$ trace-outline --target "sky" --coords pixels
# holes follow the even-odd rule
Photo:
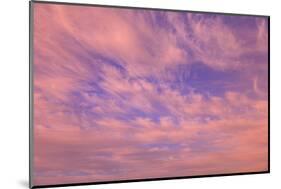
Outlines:
[[[129,9],[34,3],[34,47],[33,51],[34,103],[34,124],[33,185],[46,185],[91,182],[187,176],[264,171],[268,170],[268,23],[267,17],[242,16],[133,9]]]

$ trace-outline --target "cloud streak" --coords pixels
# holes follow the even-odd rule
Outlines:
[[[216,15],[206,14],[144,10],[73,6],[34,3],[34,157],[33,184],[41,185],[151,178],[262,171],[267,170],[268,138],[268,76],[267,47],[268,41],[267,19],[260,17]]]

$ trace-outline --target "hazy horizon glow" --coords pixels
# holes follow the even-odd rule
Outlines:
[[[268,170],[268,23],[267,17],[241,16],[115,8],[75,6],[33,3],[34,7],[34,94],[34,148],[33,185],[44,185],[153,178],[264,171]]]

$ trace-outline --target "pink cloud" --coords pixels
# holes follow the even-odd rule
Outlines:
[[[162,15],[157,12],[151,11],[93,7],[69,6],[34,3],[34,151],[34,185],[105,181],[125,179],[150,178],[261,171],[268,169],[268,127],[267,60],[263,59],[267,52],[268,33],[265,19],[249,19],[248,22],[258,27],[249,28],[241,25],[241,31],[223,21],[227,17],[185,13],[168,12]],[[244,18],[236,17],[242,22]],[[199,68],[193,65],[204,65]]]

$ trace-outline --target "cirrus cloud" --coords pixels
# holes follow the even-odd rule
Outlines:
[[[128,179],[186,176],[227,173],[267,171],[268,167],[268,99],[268,75],[267,48],[268,38],[267,19],[262,17],[220,15],[148,10],[137,10],[97,7],[89,7],[34,3],[34,161],[33,184],[42,185],[104,181]]]

